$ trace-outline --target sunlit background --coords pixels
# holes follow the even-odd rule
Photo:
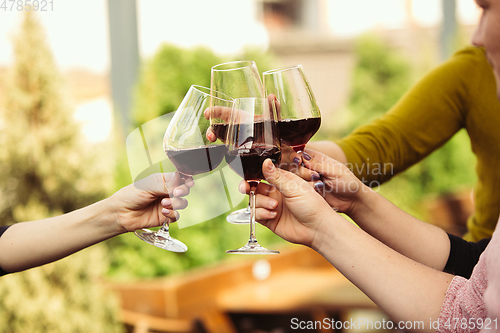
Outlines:
[[[337,40],[350,40],[368,31],[393,31],[397,34],[400,30],[439,28],[443,17],[441,1],[433,0],[355,0],[351,1],[331,0],[311,1],[306,7],[309,12],[297,14],[297,1],[253,0],[188,0],[184,1],[164,0],[137,0],[137,29],[139,53],[142,59],[150,58],[164,41],[184,47],[206,46],[221,54],[235,53],[251,44],[266,50],[273,49],[273,42],[281,44],[280,37],[291,30],[300,35],[300,31],[312,31],[315,37],[324,39],[323,44],[335,46]],[[75,117],[87,125],[84,132],[93,143],[108,138],[112,125],[112,104],[110,100],[108,78],[110,59],[108,8],[104,0],[89,0],[82,3],[71,1],[54,2],[52,11],[40,12],[40,19],[44,26],[48,41],[60,69],[73,80],[76,103]],[[0,66],[7,67],[12,61],[12,48],[11,41],[22,17],[22,12],[15,10],[0,11]],[[479,10],[472,0],[456,0],[457,20],[460,25],[471,26],[477,22]],[[301,43],[303,38],[291,35],[284,40],[298,38],[297,42],[289,42],[294,46]],[[338,103],[329,102],[328,106],[340,107]],[[415,39],[416,47],[420,46],[422,42]],[[321,85],[313,80],[313,85]],[[319,94],[320,101],[324,98]]]
[[[126,142],[141,130],[147,140],[152,132],[159,143],[151,143],[151,153],[163,158],[161,142],[166,120],[177,107],[190,84],[210,85],[210,67],[220,62],[244,58],[255,60],[260,71],[302,63],[322,113],[322,127],[312,140],[334,140],[387,111],[415,81],[457,50],[468,45],[480,13],[473,0],[88,0],[51,0],[46,12],[37,11],[36,15],[63,81],[57,92],[68,107],[63,109],[79,126],[52,129],[53,135],[71,132],[78,138],[76,145],[44,158],[51,161],[52,168],[38,162],[33,167],[22,158],[13,162],[6,158],[5,147],[30,157],[31,146],[16,147],[23,144],[23,133],[17,131],[14,113],[10,114],[11,124],[0,118],[0,213],[6,224],[64,213],[104,198],[132,181],[147,165],[141,138],[138,153],[127,156]],[[142,242],[131,233],[120,236],[53,264],[3,277],[0,282],[0,332],[257,332],[280,333],[289,332],[289,316],[322,317],[367,316],[375,320],[386,317],[321,258],[302,247],[287,244],[259,225],[259,242],[284,251],[273,258],[255,258],[225,255],[225,250],[243,245],[248,236],[248,226],[235,226],[224,221],[228,209],[221,194],[203,190],[213,185],[206,176],[197,180],[199,194],[193,189],[189,197],[189,207],[181,212],[181,221],[172,227],[172,233],[190,247],[185,254],[170,253]],[[418,217],[433,223],[446,220],[441,197],[463,198],[469,203],[474,177],[474,160],[465,134],[462,130],[444,152],[431,155],[429,164],[418,164],[379,190],[397,205]],[[24,104],[28,98],[16,92],[10,75],[15,68],[14,45],[23,43],[19,36],[25,12],[17,10],[17,2],[0,0],[0,110],[9,115],[6,101]],[[40,184],[22,184],[18,170],[28,173],[42,168]],[[336,310],[311,307],[300,297],[313,294],[318,303],[332,305]],[[380,68],[389,70],[389,78],[381,85],[375,78]],[[240,194],[240,203],[234,202],[230,210],[246,207],[247,198]],[[361,59],[375,59],[370,68],[360,68]],[[40,45],[25,45],[24,52],[37,51]],[[221,313],[214,310],[218,305],[234,312]],[[191,328],[202,321],[206,331]],[[140,169],[135,171],[129,161],[137,161]],[[380,89],[370,95],[373,85]],[[258,313],[264,306],[269,313]],[[51,209],[46,201],[56,203]],[[120,293],[108,295],[109,289]],[[341,303],[331,303],[338,296]]]

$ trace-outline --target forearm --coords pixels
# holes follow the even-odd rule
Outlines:
[[[439,316],[442,303],[449,284],[454,276],[437,271],[416,262],[392,250],[347,221],[336,218],[333,222],[323,224],[324,228],[320,232],[322,238],[312,246],[378,305],[395,321],[422,321],[425,325],[425,331],[430,331],[429,320],[435,321]]]
[[[17,223],[9,228],[0,239],[0,265],[6,272],[14,272],[23,270],[48,263],[62,258],[89,246],[114,236],[122,232],[117,226],[108,207],[107,199],[64,215],[36,221]]]
[[[445,231],[435,226],[420,220],[401,210],[379,194],[368,188],[363,188],[362,200],[356,203],[350,216],[362,229],[380,241],[396,251],[418,262],[435,269],[442,271],[446,264],[450,251],[450,241]]]
[[[334,142],[330,141],[312,141],[307,144],[307,148],[320,152],[344,164],[348,163],[346,156],[344,152],[340,146]]]

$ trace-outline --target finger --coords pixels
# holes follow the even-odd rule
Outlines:
[[[178,173],[157,173],[149,176],[140,180],[134,182],[135,187],[140,190],[146,191],[156,196],[169,196],[171,193],[171,189],[175,188],[180,182],[180,177]],[[174,187],[171,186],[174,185]]]
[[[194,184],[194,179],[191,177],[186,177],[188,178],[184,178],[184,185],[188,187],[189,188],[193,187],[195,183]]]
[[[312,186],[299,177],[287,171],[276,168],[270,159],[266,159],[263,164],[262,170],[266,180],[272,185],[273,185],[286,197],[290,197],[302,195],[304,191],[309,193],[314,191]]]
[[[180,218],[180,214],[176,211],[170,209],[164,208],[162,208],[162,215],[163,215],[171,221],[169,222],[175,222]]]
[[[276,199],[272,198],[265,194],[257,194],[256,197],[256,207],[262,208],[270,210],[276,209],[278,205],[278,201]]]
[[[305,168],[305,164],[302,164],[302,160],[298,160],[301,162],[297,163],[296,164],[294,160],[294,163],[289,165],[288,170],[289,171],[307,181],[320,179],[319,178],[319,173],[306,167]],[[299,159],[299,157],[294,157],[295,160]]]
[[[274,190],[275,190],[275,186],[260,182],[257,187],[256,194],[261,194],[267,196]],[[240,193],[247,194],[251,193],[250,192],[250,185],[245,181],[241,181],[239,185],[239,189]]]
[[[274,210],[269,210],[264,208],[256,207],[255,214],[255,216],[256,222],[260,223],[266,226],[268,220],[272,220],[273,219],[277,216],[277,212]]]
[[[223,106],[214,106],[208,108],[204,110],[204,115],[207,120],[210,119],[220,119],[226,122],[229,120],[232,112],[232,108]]]
[[[307,168],[317,172],[322,175],[329,177],[339,177],[345,174],[350,173],[350,170],[342,163],[330,158],[323,154],[309,149],[305,149],[303,153],[303,157],[304,165]]]
[[[183,197],[188,195],[190,191],[190,188],[184,184],[173,189],[171,192],[170,196],[174,198],[178,198]]]
[[[163,208],[177,210],[184,209],[188,206],[188,202],[186,199],[182,198],[165,198],[161,200],[161,205]]]
[[[274,102],[275,107],[278,120],[281,120],[281,105],[277,97],[273,94],[269,94],[267,97],[267,98],[271,107],[273,102]]]
[[[214,142],[218,139],[217,138],[211,127],[209,128],[208,128],[206,133],[206,137],[210,142]]]

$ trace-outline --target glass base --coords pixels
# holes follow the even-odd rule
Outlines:
[[[256,241],[249,241],[246,245],[238,249],[232,250],[227,250],[226,253],[231,254],[278,254],[281,252],[274,250],[269,250],[263,247]]]
[[[226,217],[226,221],[233,224],[249,224],[250,222],[250,210],[247,208],[243,208],[245,209],[240,209],[231,213]]]
[[[137,237],[151,245],[170,251],[175,252],[186,252],[188,248],[185,244],[178,240],[171,237],[164,237],[160,235],[156,232],[146,229],[139,229],[134,231],[134,233]]]

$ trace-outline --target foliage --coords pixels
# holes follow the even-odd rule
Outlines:
[[[344,126],[345,134],[349,133],[359,126],[379,117],[392,107],[410,86],[412,74],[410,64],[400,55],[394,51],[392,51],[382,42],[378,38],[371,35],[361,36],[357,43],[356,50],[357,62],[354,70],[351,90],[349,102],[349,119]]]
[[[64,100],[63,85],[46,42],[43,30],[33,12],[26,12],[19,34],[14,41],[15,62],[10,74],[9,83],[1,116],[2,121],[0,135],[0,219],[4,225],[26,220],[35,220],[71,211],[100,199],[106,194],[109,184],[107,170],[89,156],[95,152],[81,141],[79,128],[73,119],[73,111]],[[120,332],[115,313],[117,304],[96,282],[106,268],[102,246],[97,246],[57,263],[3,277],[0,286],[0,327],[2,332]]]
[[[392,107],[410,87],[416,74],[411,71],[412,64],[399,54],[372,35],[360,37],[357,47],[357,62],[354,74],[348,113],[345,135],[355,128],[379,117]],[[382,186],[380,190],[382,194],[399,206],[417,216],[423,217],[424,211],[419,203],[427,196],[431,194],[443,194],[465,188],[470,188],[475,181],[475,158],[470,148],[470,140],[463,129],[453,137],[449,142],[422,161],[410,168]]]
[[[143,242],[131,234],[119,236],[107,242],[111,253],[111,268],[108,276],[117,279],[128,279],[161,276],[182,272],[193,267],[214,263],[223,259],[230,259],[225,250],[242,246],[248,240],[249,230],[247,225],[240,226],[229,224],[225,220],[228,210],[223,214],[202,223],[179,229],[175,223],[171,227],[172,236],[181,240],[188,246],[189,250],[182,254],[174,253],[159,249]],[[165,43],[151,59],[143,62],[135,92],[135,100],[133,110],[133,122],[138,126],[165,114],[176,110],[186,92],[192,84],[210,87],[210,70],[212,66],[223,62],[247,59],[255,60],[260,72],[274,68],[274,59],[268,54],[258,49],[249,48],[234,56],[223,56],[214,54],[211,50],[201,47],[185,49]],[[189,205],[187,209],[180,211],[181,217],[179,225],[183,227],[183,221],[194,223],[205,221],[201,215],[214,216],[219,204],[226,199],[223,193],[201,193],[198,197],[193,189],[188,197]],[[267,231],[264,227],[258,226],[258,239],[265,245],[282,241],[278,237]],[[131,180],[128,169],[127,158],[122,157],[123,163],[119,163],[121,176],[117,181],[117,187],[127,185]],[[244,208],[248,201],[246,197],[237,208]],[[195,176],[195,183],[199,183],[205,175]],[[212,173],[217,174],[224,164]]]
[[[46,333],[87,332],[105,333],[122,332],[121,326],[118,320],[119,303],[117,298],[103,287],[99,280],[106,271],[107,265],[105,246],[97,246],[54,263],[39,267],[24,272],[3,276],[0,288],[0,332]]]

